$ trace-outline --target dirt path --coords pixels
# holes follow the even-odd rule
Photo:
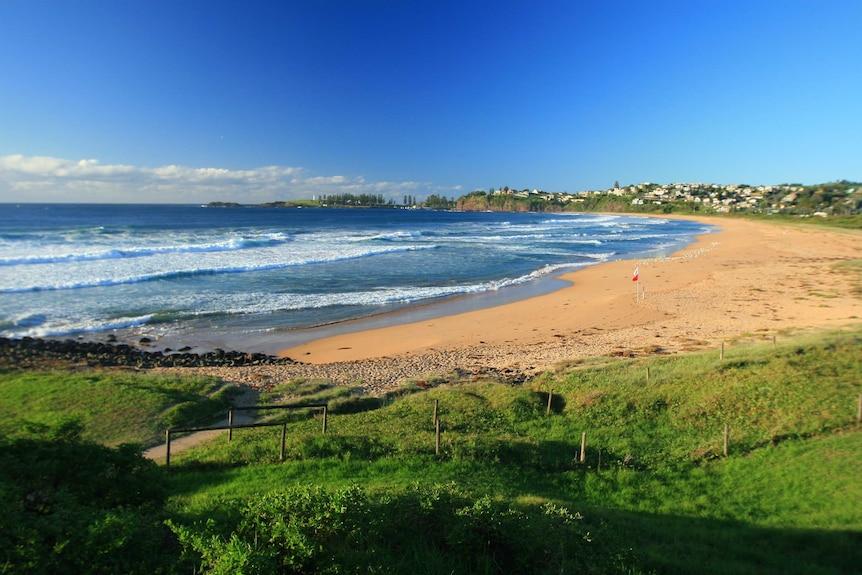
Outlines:
[[[220,434],[227,434],[228,430],[209,430],[191,433],[177,437],[171,437],[171,456],[175,455],[212,439]],[[233,407],[250,407],[258,404],[259,396],[259,390],[246,386],[240,386],[242,392],[233,399]],[[144,457],[163,464],[166,459],[166,445],[162,443],[143,452]],[[233,421],[234,425],[252,423],[254,418],[249,411],[239,411],[234,414]],[[211,424],[215,426],[223,426],[228,425],[228,419],[226,415],[222,420]]]

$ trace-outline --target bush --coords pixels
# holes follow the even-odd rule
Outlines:
[[[59,573],[167,573],[174,559],[165,549],[170,533],[161,524],[164,495],[162,472],[154,463],[143,458],[137,445],[123,445],[115,449],[80,441],[81,426],[65,424],[58,428],[43,430],[28,437],[0,440],[0,512],[5,526],[0,532],[0,561],[4,573],[50,574]]]
[[[188,556],[194,556],[199,563],[199,573],[217,574],[242,573],[442,572],[505,573],[549,573],[590,571],[606,559],[600,548],[590,549],[591,535],[584,529],[581,516],[549,504],[538,509],[518,510],[484,497],[475,500],[451,486],[416,487],[403,493],[371,499],[357,486],[331,491],[318,487],[294,487],[235,503],[241,510],[236,525],[219,525],[213,519],[188,526],[168,522],[181,541]],[[542,533],[540,541],[530,535]]]

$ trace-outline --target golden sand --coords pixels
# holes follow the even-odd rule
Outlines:
[[[658,348],[671,352],[720,344],[724,340],[746,334],[774,335],[813,328],[835,328],[859,322],[862,317],[862,299],[852,294],[858,275],[835,264],[862,257],[862,232],[826,230],[817,226],[785,225],[730,218],[696,218],[721,230],[698,237],[697,242],[668,257],[617,261],[589,267],[563,276],[571,285],[552,293],[491,308],[417,322],[329,337],[283,350],[282,355],[313,365],[442,352],[489,360],[498,367],[541,369],[565,359]],[[639,268],[639,282],[632,282],[633,269]]]

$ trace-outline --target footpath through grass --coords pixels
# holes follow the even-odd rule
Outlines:
[[[803,339],[739,343],[728,346],[722,359],[717,351],[626,360],[603,358],[567,366],[517,387],[491,382],[451,381],[425,391],[408,385],[382,400],[356,396],[322,382],[298,381],[273,390],[270,402],[293,403],[327,401],[331,407],[324,436],[319,410],[261,413],[267,420],[286,422],[285,461],[279,461],[282,428],[241,429],[172,458],[171,472],[160,469],[167,499],[162,509],[170,527],[163,550],[173,556],[162,572],[235,573],[324,573],[370,571],[385,573],[857,573],[862,560],[862,430],[856,419],[862,388],[862,332],[855,330]],[[440,423],[439,454],[433,418],[436,408]],[[724,455],[724,426],[729,430],[728,455]],[[582,434],[587,434],[584,461],[580,462]],[[19,376],[4,374],[0,389]]]

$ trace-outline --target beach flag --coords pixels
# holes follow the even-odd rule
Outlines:
[[[634,271],[632,281],[638,281],[639,277],[639,267],[636,267]]]

